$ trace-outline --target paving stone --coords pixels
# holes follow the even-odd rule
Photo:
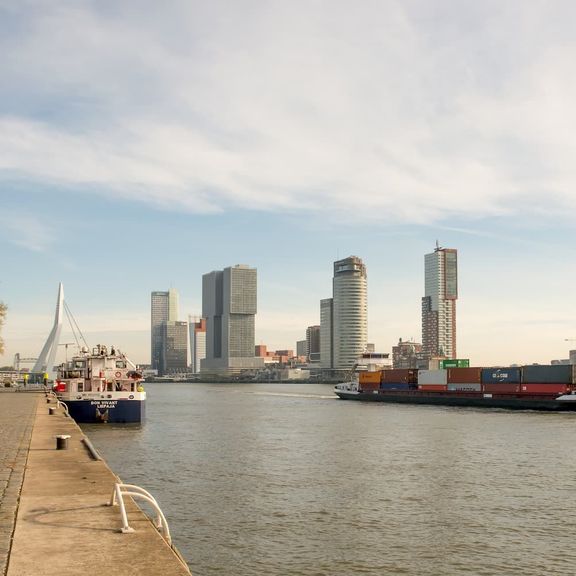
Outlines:
[[[44,397],[40,394],[1,392],[0,397],[0,574],[4,575],[6,570],[20,492],[23,480],[26,461],[37,402]]]

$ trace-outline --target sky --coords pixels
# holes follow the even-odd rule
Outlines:
[[[389,352],[399,338],[421,340],[421,299],[424,289],[424,255],[439,245],[458,249],[457,355],[476,365],[504,365],[565,359],[576,343],[576,324],[573,294],[576,281],[576,148],[575,3],[561,0],[362,0],[210,0],[176,0],[166,3],[149,0],[0,0],[0,298],[8,307],[0,365],[11,365],[14,355],[37,357],[51,328],[59,282],[63,282],[66,301],[89,344],[115,344],[138,363],[150,360],[150,291],[176,288],[180,294],[180,318],[201,314],[201,274],[243,263],[258,269],[257,343],[273,349],[295,348],[308,326],[319,323],[319,300],[331,296],[333,261],[353,254],[363,259],[368,273],[368,334],[378,351]],[[74,342],[66,325],[60,342]]]

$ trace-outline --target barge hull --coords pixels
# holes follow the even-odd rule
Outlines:
[[[565,411],[576,412],[576,401],[559,401],[552,397],[525,396],[521,397],[514,395],[494,395],[487,397],[481,394],[465,394],[453,395],[445,393],[436,393],[432,392],[426,393],[416,391],[400,393],[383,392],[359,392],[339,390],[334,390],[338,397],[344,400],[353,400],[367,402],[380,402],[402,404],[434,405],[481,408],[496,408],[518,410]]]

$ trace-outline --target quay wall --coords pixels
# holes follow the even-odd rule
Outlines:
[[[159,574],[166,576],[190,576],[190,571],[174,549],[168,544],[149,519],[129,497],[125,497],[130,526],[136,530],[131,533],[120,533],[122,523],[118,506],[108,506],[115,484],[121,481],[102,460],[94,460],[82,439],[84,436],[79,426],[54,403],[49,403],[43,396],[37,402],[36,409],[6,575],[11,576],[62,576],[99,573],[109,576],[151,576]],[[56,435],[68,435],[67,449],[57,449]],[[49,415],[49,407],[56,408],[55,414]]]

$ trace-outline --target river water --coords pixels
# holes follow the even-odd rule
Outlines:
[[[147,421],[140,427],[107,425],[83,427],[103,457],[124,482],[135,483],[150,491],[158,500],[168,520],[175,543],[196,576],[253,576],[446,575],[573,575],[576,571],[576,414],[554,414],[362,403],[338,400],[327,385],[259,385],[148,384]]]

